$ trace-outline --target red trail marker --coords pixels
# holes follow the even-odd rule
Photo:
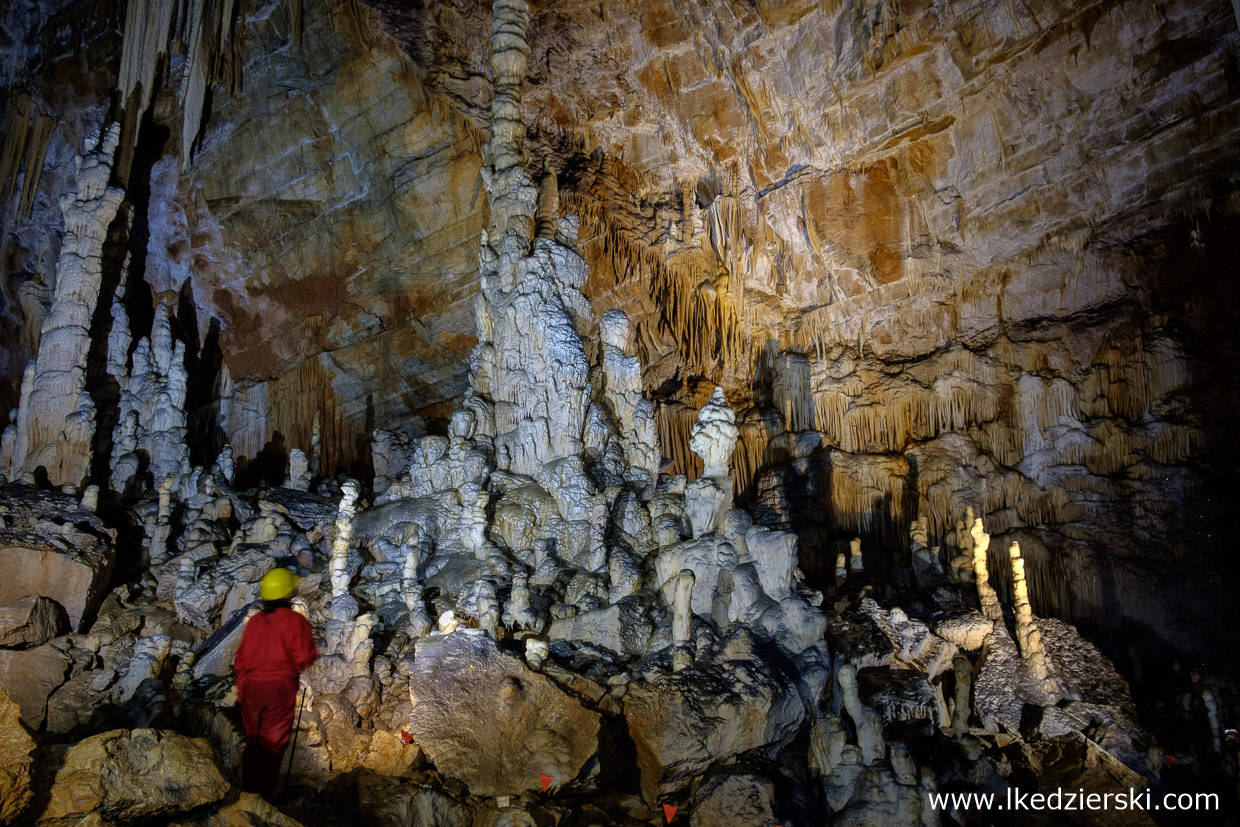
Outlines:
[[[539,773],[540,782],[544,793],[548,791],[550,785],[554,780],[552,776]]]
[[[662,804],[665,815],[666,822],[670,823],[674,817],[678,809],[678,806],[667,804]]]
[[[400,734],[401,741],[403,746],[407,746],[414,741],[414,736],[408,732],[403,729]]]

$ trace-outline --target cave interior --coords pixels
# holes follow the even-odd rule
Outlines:
[[[8,412],[0,446],[0,824],[299,825],[875,825],[1240,823],[1237,522],[1240,470],[1240,6],[1224,0],[694,0],[11,0],[0,13],[0,407]],[[281,566],[300,576],[291,606],[311,623],[320,657],[303,675],[282,791],[269,802],[244,790],[242,721],[231,664],[267,573]],[[1059,790],[1101,796],[1104,807],[1012,806]]]

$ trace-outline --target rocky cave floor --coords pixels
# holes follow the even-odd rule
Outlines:
[[[332,547],[340,532],[340,485],[329,481],[315,493],[282,488],[233,491],[204,475],[198,493],[177,506],[168,549],[152,551],[134,519],[159,520],[156,495],[127,510],[104,501],[97,516],[71,496],[15,483],[0,488],[1,537],[10,566],[7,591],[35,591],[3,609],[0,685],[5,691],[4,819],[43,824],[291,825],[414,824],[634,825],[673,820],[693,824],[1152,823],[1144,813],[1065,814],[931,810],[928,793],[1076,790],[1105,793],[1219,792],[1221,812],[1152,819],[1163,823],[1224,823],[1234,809],[1235,747],[1215,753],[1205,721],[1228,688],[1169,673],[1134,704],[1127,685],[1103,655],[1065,623],[1037,618],[1053,687],[1037,681],[1017,649],[1020,627],[1009,610],[998,624],[968,606],[966,559],[914,570],[920,587],[899,591],[866,575],[863,556],[851,556],[821,602],[826,626],[819,639],[794,655],[756,621],[718,624],[698,615],[689,645],[674,643],[675,608],[643,588],[612,604],[593,599],[567,567],[531,582],[532,606],[552,622],[542,635],[518,628],[511,589],[497,591],[494,605],[448,598],[447,579],[473,567],[465,558],[430,567],[424,595],[444,631],[419,629],[382,550],[393,534],[364,536],[349,551],[350,594],[332,596]],[[243,739],[228,667],[262,573],[277,563],[294,566],[304,576],[296,603],[312,620],[322,657],[303,678],[307,697],[293,754],[291,783],[272,806],[240,791],[239,762]],[[384,508],[381,502],[351,519],[363,536]],[[554,774],[549,792],[539,790],[539,760]],[[892,550],[888,564],[918,565],[913,554]],[[676,489],[678,481],[663,479],[652,505]],[[750,553],[769,532],[749,525]],[[798,583],[798,595],[814,603],[821,595]],[[188,577],[195,547],[204,570]],[[659,553],[696,542],[679,536]],[[202,543],[227,550],[207,557]],[[548,640],[543,656],[529,640]]]

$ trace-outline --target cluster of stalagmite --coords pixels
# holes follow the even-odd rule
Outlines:
[[[126,363],[130,335],[123,305],[119,296],[113,308],[113,326],[109,341],[109,370],[119,386],[118,425],[112,443],[112,488],[130,496],[143,492],[146,478],[161,488],[168,479],[173,490],[180,491],[192,481],[188,449],[185,406],[187,383],[184,342],[174,340],[171,330],[170,309],[165,302],[157,310],[149,337],[143,337],[132,351],[130,367]]]

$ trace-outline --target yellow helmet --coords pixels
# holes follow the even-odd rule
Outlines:
[[[287,568],[277,567],[267,572],[260,581],[260,598],[266,601],[280,600],[292,594],[300,581],[299,577]]]

